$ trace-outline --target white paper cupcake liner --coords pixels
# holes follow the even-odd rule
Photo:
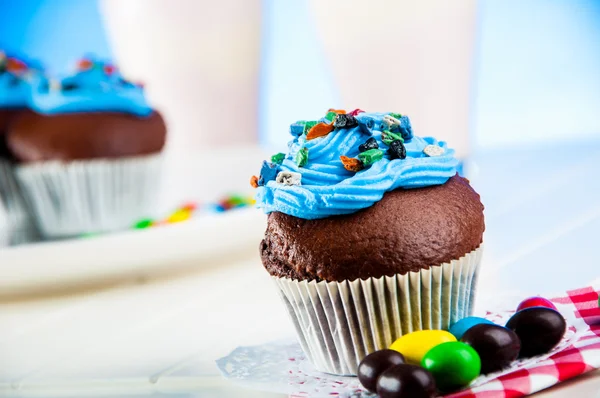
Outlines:
[[[4,160],[0,160],[0,200],[5,212],[5,220],[4,227],[0,226],[0,229],[4,229],[3,233],[9,244],[17,244],[37,240],[38,236],[37,230],[31,213],[24,199],[21,191],[14,176],[14,166],[11,162]]]
[[[322,372],[340,375],[355,375],[359,363],[369,353],[389,347],[398,337],[413,331],[428,329],[448,329],[451,324],[462,318],[472,314],[478,270],[483,249],[480,247],[457,260],[403,275],[398,274],[391,277],[371,278],[364,280],[333,282],[302,281],[273,277],[295,327],[303,350],[316,369]]]
[[[129,228],[139,219],[149,217],[156,209],[156,204],[161,188],[163,158],[162,154],[116,159],[87,160],[66,162],[54,161],[18,166],[16,170],[16,175],[33,210],[42,234],[46,237],[54,238],[74,236],[82,234],[115,231]]]

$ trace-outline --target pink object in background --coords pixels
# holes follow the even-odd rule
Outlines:
[[[461,158],[469,153],[469,112],[476,11],[476,0],[453,2],[438,0],[413,1],[407,0],[392,1],[380,0],[367,1],[355,0],[309,0],[335,81],[341,93],[342,105],[347,109],[361,108],[370,111],[390,111],[408,114],[417,135],[432,136],[448,141]]]

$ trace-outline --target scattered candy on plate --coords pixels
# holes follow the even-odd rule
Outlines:
[[[420,364],[423,358],[428,351],[437,345],[448,342],[456,342],[456,338],[449,332],[442,330],[422,330],[409,333],[397,339],[389,348],[396,351],[404,355],[406,362],[417,365]]]
[[[459,389],[468,385],[479,376],[481,369],[481,361],[477,352],[469,345],[462,342],[445,342],[434,347],[426,353],[422,360],[421,365],[432,374],[439,389],[444,392],[450,392]]]
[[[518,336],[521,342],[520,357],[525,358],[542,354],[548,352],[560,342],[566,331],[566,322],[562,315],[557,311],[543,307],[531,307],[518,312],[510,318],[505,327],[513,330]]]
[[[462,336],[461,341],[473,347],[478,354],[481,360],[481,373],[486,374],[504,369],[509,366],[512,362],[518,358],[521,347],[521,343],[519,338],[515,332],[507,328],[489,323],[481,323],[472,327]]]
[[[552,309],[556,311],[557,309],[555,305],[549,300],[542,297],[537,296],[535,297],[530,297],[524,300],[517,306],[517,311],[525,310],[523,309],[534,307],[544,307]]]
[[[460,340],[467,331],[471,328],[477,325],[482,324],[494,324],[487,319],[479,317],[470,316],[462,319],[451,325],[449,329],[449,332],[454,335],[457,340]]]

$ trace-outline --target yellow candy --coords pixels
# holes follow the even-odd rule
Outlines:
[[[191,212],[187,210],[178,210],[172,214],[167,220],[168,223],[176,223],[181,222],[187,220],[191,217]]]
[[[449,332],[441,330],[424,330],[410,333],[398,338],[389,348],[403,354],[407,362],[411,364],[420,365],[422,359],[430,349],[440,344],[448,342],[455,342],[456,338]]]

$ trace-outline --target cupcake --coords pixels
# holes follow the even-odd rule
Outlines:
[[[13,158],[6,144],[6,134],[9,127],[16,117],[25,111],[28,104],[32,80],[35,75],[39,74],[39,70],[14,57],[9,57],[0,49],[0,204],[4,211],[4,236],[8,238],[11,243],[22,243],[34,239],[37,235],[30,213],[15,180],[13,172],[14,165]]]
[[[166,127],[162,116],[150,107],[145,98],[143,88],[125,79],[114,66],[107,63],[85,59],[79,62],[77,72],[73,75],[56,82],[39,79],[33,90],[30,103],[32,111],[20,115],[11,125],[7,134],[7,145],[17,162],[16,175],[34,212],[44,237],[57,238],[125,229],[155,210],[162,171],[162,153],[166,136]]]
[[[446,143],[431,137],[414,137],[408,116],[392,113],[368,113],[358,110],[348,113],[332,110],[321,120],[295,122],[291,127],[292,140],[287,154],[279,153],[263,164],[260,175],[252,177],[251,182],[257,189],[257,203],[268,215],[268,226],[259,250],[263,265],[273,278],[296,329],[302,348],[317,370],[338,375],[354,375],[361,359],[371,352],[386,348],[401,335],[421,329],[448,329],[450,324],[472,313],[484,228],[483,205],[467,180],[457,174],[458,161]]]

